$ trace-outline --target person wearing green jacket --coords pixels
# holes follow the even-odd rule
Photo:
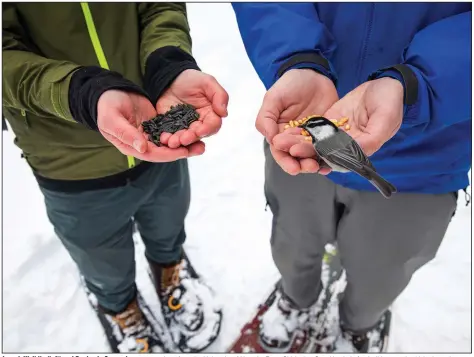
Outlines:
[[[146,255],[165,319],[175,343],[184,352],[200,351],[215,339],[219,327],[221,312],[201,296],[211,291],[198,277],[181,248],[186,238],[184,223],[190,201],[190,185],[186,158],[203,154],[205,148],[201,138],[215,134],[227,112],[228,95],[213,77],[201,72],[191,53],[191,41],[185,3],[4,3],[2,47],[3,61],[3,113],[15,136],[15,142],[33,171],[44,197],[48,216],[59,238],[77,265],[89,290],[97,297],[99,307],[120,330],[122,352],[146,351],[159,340],[137,301],[133,235],[134,224],[138,228],[146,249]],[[188,103],[197,108],[201,118],[188,129],[172,134],[162,134],[160,147],[148,141],[140,128],[143,122],[179,103]],[[203,336],[207,331],[214,331],[213,335]]]

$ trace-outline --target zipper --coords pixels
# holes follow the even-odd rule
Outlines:
[[[368,45],[370,40],[372,31],[374,15],[375,11],[375,3],[372,2],[371,4],[370,2],[369,15],[366,34],[363,43],[363,49],[361,55],[359,59],[359,66],[358,73],[357,77],[359,81],[359,83],[364,81],[361,76],[364,65],[364,62],[367,56],[368,49]],[[355,82],[355,86],[359,85]]]
[[[110,70],[109,66],[99,39],[95,25],[88,2],[82,2],[80,3],[86,23],[86,24],[93,47],[100,66],[105,69]],[[136,166],[135,159],[133,156],[127,156],[128,168],[132,168]]]
[[[23,109],[20,110],[21,115],[24,119],[25,123],[28,128],[30,128],[30,123],[27,116],[26,111]]]

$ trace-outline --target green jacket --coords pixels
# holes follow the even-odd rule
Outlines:
[[[120,173],[140,163],[138,159],[124,156],[99,133],[86,128],[72,119],[68,101],[69,85],[73,72],[81,66],[95,65],[121,73],[126,78],[141,86],[147,56],[157,49],[166,46],[176,46],[191,54],[191,41],[184,3],[55,3],[3,3],[3,33],[2,42],[3,64],[3,113],[16,136],[15,142],[34,171],[41,176],[52,179],[69,180],[79,180],[99,178]]]

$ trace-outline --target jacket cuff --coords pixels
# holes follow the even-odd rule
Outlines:
[[[121,74],[98,67],[94,66],[83,67],[75,72],[72,77],[69,87],[69,106],[72,116],[75,121],[84,125],[92,130],[98,131],[97,122],[97,106],[100,96],[105,92],[112,89],[139,94],[148,97],[145,91],[139,86],[123,77]]]
[[[420,81],[414,68],[408,65],[402,64],[391,67],[385,68],[372,73],[367,80],[372,80],[385,77],[389,77],[400,81],[403,86],[404,90],[404,124],[413,125],[417,124],[417,119],[420,115],[419,100],[419,89]]]
[[[373,73],[369,76],[368,80],[371,80],[389,76],[390,77],[397,79],[401,82],[404,88],[404,104],[409,105],[407,106],[413,105],[417,102],[418,96],[418,79],[413,71],[409,65],[399,64],[394,66],[386,68],[381,69]]]
[[[323,75],[327,77],[337,86],[337,76],[334,69],[329,61],[324,57],[318,53],[312,52],[310,53],[298,53],[294,55],[284,62],[280,67],[277,73],[277,79],[279,79],[283,74],[292,69],[312,69]]]
[[[194,58],[189,54],[178,47],[172,46],[166,46],[156,50],[150,54],[146,62],[144,78],[144,87],[148,94],[153,104],[155,105],[159,98],[168,88],[180,73],[188,69],[200,70]]]

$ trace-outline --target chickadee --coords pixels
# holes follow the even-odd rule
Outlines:
[[[396,188],[377,173],[375,168],[355,140],[345,132],[341,130],[331,121],[323,117],[310,117],[301,127],[308,132],[312,139],[314,147],[318,155],[318,160],[320,165],[326,163],[333,171],[345,173],[351,171],[356,173],[370,181],[380,192],[385,198],[389,198],[392,194],[396,192]]]

